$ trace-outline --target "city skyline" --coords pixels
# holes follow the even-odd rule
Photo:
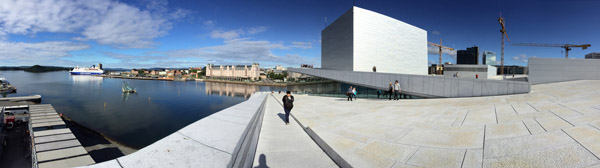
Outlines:
[[[85,66],[101,62],[108,68],[141,68],[164,67],[171,68],[203,66],[207,64],[250,64],[258,61],[263,67],[271,67],[276,65],[295,66],[302,64],[312,64],[320,67],[321,47],[320,41],[322,29],[352,7],[352,1],[305,1],[297,2],[261,1],[257,2],[241,1],[196,2],[151,0],[147,1],[50,1],[9,1],[0,5],[0,66],[26,66],[35,64],[57,66]],[[459,2],[441,1],[414,2],[406,3],[391,1],[356,1],[357,6],[386,15],[426,30],[428,41],[439,43],[441,37],[444,45],[459,50],[477,45],[483,50],[497,53],[497,62],[500,63],[500,27],[497,20],[501,13],[506,20],[507,32],[512,42],[592,44],[586,51],[576,48],[569,52],[569,58],[583,58],[585,54],[600,51],[595,45],[599,43],[600,16],[593,11],[600,6],[597,2],[581,0],[565,3],[561,1],[499,1],[493,2],[463,1]],[[564,48],[516,47],[506,43],[505,48],[505,65],[526,65],[526,60],[531,57],[564,58]],[[428,60],[430,64],[438,62],[437,48],[429,46]],[[444,62],[456,62],[455,53],[444,53]]]

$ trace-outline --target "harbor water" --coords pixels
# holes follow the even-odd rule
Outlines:
[[[70,75],[67,71],[58,72],[32,73],[21,71],[0,71],[0,73],[18,89],[17,93],[5,95],[9,97],[20,96],[26,96],[36,94],[42,95],[42,104],[52,104],[56,111],[65,115],[77,123],[121,144],[136,149],[140,149],[202,118],[243,101],[256,91],[280,90],[282,87],[275,87],[218,83],[165,81],[151,80],[134,80],[78,75]],[[123,80],[136,89],[138,93],[122,93]]]

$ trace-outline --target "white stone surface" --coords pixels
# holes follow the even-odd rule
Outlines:
[[[354,167],[532,167],[584,167],[599,164],[600,144],[600,92],[597,88],[600,84],[599,80],[587,80],[538,85],[532,86],[532,93],[525,94],[485,97],[437,99],[406,99],[395,101],[365,99],[349,102],[342,98],[338,98],[297,95],[294,113],[303,124],[310,127],[347,162]]]
[[[254,164],[253,167],[259,167],[263,166],[272,167],[305,167],[309,168],[316,167],[337,167],[335,163],[327,156],[295,120],[290,116],[290,125],[285,125],[283,118],[284,113],[282,105],[272,96],[268,96],[259,140],[254,160]],[[277,98],[281,98],[283,94],[275,94]]]

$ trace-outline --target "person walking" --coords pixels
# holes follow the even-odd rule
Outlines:
[[[399,95],[397,94],[400,94],[400,88],[401,90],[398,80],[396,80],[394,86],[394,100],[398,100],[401,98],[397,96]]]
[[[355,86],[352,90],[352,95],[354,98],[355,101],[356,99],[357,94],[356,96],[357,93],[356,88]]]
[[[284,108],[285,114],[285,120],[287,126],[289,123],[289,116],[293,107],[294,97],[292,96],[290,91],[287,91],[285,96],[284,96],[282,100]]]
[[[350,86],[346,93],[347,97],[348,95],[348,100],[346,101],[352,101],[353,88],[354,87]]]
[[[392,96],[393,88],[392,82],[390,82],[389,85],[388,90],[389,96],[389,100],[392,100]]]

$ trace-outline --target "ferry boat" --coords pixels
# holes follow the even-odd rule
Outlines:
[[[104,73],[104,71],[102,68],[102,64],[99,63],[97,68],[96,65],[93,65],[88,68],[82,67],[76,67],[72,70],[69,72],[73,75],[100,75]]]

